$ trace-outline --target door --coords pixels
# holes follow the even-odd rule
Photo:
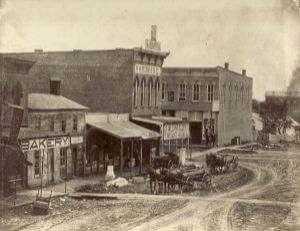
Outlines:
[[[200,122],[190,122],[190,132],[192,139],[192,144],[201,144],[202,138],[202,123]]]
[[[77,146],[76,146],[72,148],[72,152],[73,166],[73,175],[76,176],[77,170],[77,158],[78,150]]]
[[[54,150],[52,149],[48,149],[48,153],[50,160],[50,181],[53,182],[54,182]]]

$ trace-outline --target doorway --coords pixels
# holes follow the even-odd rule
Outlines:
[[[190,122],[190,132],[192,139],[192,144],[201,144],[202,138],[202,122]]]
[[[76,175],[77,171],[77,156],[78,150],[77,146],[76,146],[72,148],[72,152],[73,166],[73,175],[76,176],[77,174]]]

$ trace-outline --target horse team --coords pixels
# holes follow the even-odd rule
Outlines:
[[[167,155],[156,157],[152,160],[152,166],[149,170],[150,183],[150,187],[151,193],[155,192],[162,193],[164,190],[164,193],[170,192],[171,190],[175,190],[176,185],[182,194],[183,189],[191,190],[196,187],[200,184],[204,185],[207,188],[211,188],[211,174],[219,174],[226,173],[230,169],[236,169],[238,165],[238,157],[235,155],[226,155],[206,154],[206,164],[209,169],[209,172],[202,168],[199,168],[193,165],[187,166],[183,166],[179,163],[179,159],[176,155],[171,153],[167,153]]]

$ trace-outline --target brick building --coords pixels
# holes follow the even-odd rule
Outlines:
[[[35,50],[35,52],[21,53],[11,53],[6,55],[12,57],[25,58],[36,62],[25,81],[29,92],[40,93],[49,93],[49,84],[50,80],[57,79],[61,81],[61,94],[66,97],[89,107],[91,111],[96,112],[121,113],[127,113],[139,115],[159,115],[161,112],[160,102],[161,88],[161,71],[164,60],[170,53],[160,51],[160,43],[156,41],[156,26],[152,26],[151,35],[151,39],[146,41],[145,48],[140,47],[131,49],[98,50],[88,51],[78,50],[68,51],[46,52],[42,50]]]
[[[224,68],[219,66],[214,68],[187,68],[169,67],[163,68],[162,97],[162,114],[166,116],[172,116],[181,118],[190,122],[190,131],[193,144],[201,144],[204,140],[204,134],[206,129],[213,130],[217,135],[217,144],[220,145],[231,143],[231,139],[237,136],[243,141],[248,141],[252,140],[251,125],[252,101],[252,79],[246,76],[246,70],[241,74],[229,70],[229,66],[227,62]]]
[[[28,126],[21,129],[18,139],[21,147],[27,158],[34,165],[27,167],[26,182],[28,187],[32,187],[44,184],[57,183],[66,178],[66,170],[68,177],[79,175],[83,175],[84,171],[85,155],[85,116],[87,108],[62,96],[58,92],[54,94],[31,93],[28,97]]]
[[[272,102],[287,103],[287,105],[288,115],[289,115],[298,122],[300,122],[300,91],[267,91],[265,94],[265,103]]]

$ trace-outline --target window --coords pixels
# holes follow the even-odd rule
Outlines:
[[[60,166],[63,167],[64,167],[66,163],[67,153],[67,148],[61,148],[60,151]]]
[[[229,86],[229,104],[231,104],[232,88],[231,83]]]
[[[183,82],[182,81],[179,85],[179,96],[178,100],[181,101],[185,101],[186,99],[186,84]]]
[[[239,86],[235,85],[235,102],[237,105],[238,101],[238,87]]]
[[[200,84],[196,82],[196,83],[193,84],[193,94],[192,92],[193,96],[192,101],[200,101]]]
[[[174,91],[168,91],[168,101],[170,102],[174,102]]]
[[[151,106],[152,104],[152,79],[150,79],[148,85],[148,106]]]
[[[134,97],[133,102],[134,100],[134,106],[136,107],[137,106],[137,102],[138,88],[138,80],[136,77],[134,85]]]
[[[62,119],[61,124],[61,128],[62,132],[66,132],[66,120],[64,119]]]
[[[249,103],[250,99],[250,97],[249,86],[247,86],[247,103]]]
[[[210,102],[212,102],[214,98],[214,85],[212,84],[208,84],[207,87],[207,100]]]
[[[40,150],[35,150],[34,153],[34,175],[36,176],[40,176],[40,160],[41,162],[40,155]]]
[[[223,101],[225,105],[225,101],[226,99],[225,100],[226,96],[226,86],[224,83],[223,88]]]
[[[54,131],[54,117],[52,117],[51,116],[50,121],[49,127],[50,131]]]
[[[155,84],[155,102],[154,103],[156,107],[158,103],[159,88],[159,81],[157,80]]]
[[[78,119],[77,115],[74,115],[73,120],[73,131],[77,132],[76,131],[78,130]]]
[[[242,85],[241,90],[241,104],[245,103],[244,102],[244,88]]]
[[[145,93],[144,95],[145,91],[145,81],[143,78],[141,86],[141,106],[144,106],[144,97]]]
[[[164,83],[162,83],[162,97],[161,97],[163,101],[165,100],[165,96],[166,84]]]
[[[41,129],[41,116],[37,116],[36,121],[36,129]]]

